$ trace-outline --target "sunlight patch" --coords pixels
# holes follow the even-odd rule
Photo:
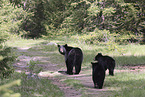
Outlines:
[[[43,72],[40,72],[38,75],[38,76],[43,77],[53,77],[59,75],[60,75],[60,73],[51,71],[47,71]]]

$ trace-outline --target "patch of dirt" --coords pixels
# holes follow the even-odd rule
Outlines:
[[[61,80],[56,78],[52,77],[47,78],[54,81],[52,83],[56,85],[64,92],[65,96],[66,97],[81,97],[81,95],[80,91],[78,91],[72,87],[68,86],[64,83],[62,83],[59,81]]]
[[[130,70],[133,71],[144,71],[145,70],[145,66],[143,65],[140,65],[136,66],[124,66],[122,67]]]

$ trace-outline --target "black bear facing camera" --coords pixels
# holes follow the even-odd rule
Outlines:
[[[115,61],[112,57],[108,56],[103,56],[102,53],[98,53],[98,55],[96,55],[94,60],[97,61],[98,61],[98,63],[102,64],[104,67],[106,71],[108,68],[109,72],[109,75],[113,75],[112,76],[114,75]]]
[[[58,44],[58,49],[61,54],[64,55],[65,55],[66,49],[65,51],[64,46],[67,46],[67,44],[63,46],[59,45]]]
[[[79,74],[81,70],[81,66],[83,59],[83,53],[81,49],[77,47],[73,47],[69,46],[66,44],[64,45],[58,45],[58,50],[60,53],[60,54],[64,55],[65,59],[65,61],[67,69],[66,73],[72,75],[73,73],[73,67],[75,67],[75,74]]]
[[[105,70],[103,66],[102,65],[102,64],[97,63],[99,62],[95,63],[91,62],[92,66],[92,79],[94,84],[94,88],[101,89],[102,89],[104,83],[105,75]]]

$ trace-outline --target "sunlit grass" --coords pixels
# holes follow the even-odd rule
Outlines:
[[[118,72],[120,73],[116,73],[116,75],[112,77],[110,76],[106,76],[105,83],[104,87],[110,89],[114,90],[114,95],[118,97],[143,97],[145,93],[145,87],[144,83],[145,79],[144,74],[140,72]]]
[[[40,39],[25,39],[17,37],[13,37],[15,38],[10,38],[6,43],[7,46],[12,47],[19,47],[23,48],[28,47],[33,47],[35,45],[45,41],[46,40]]]
[[[70,86],[75,88],[79,90],[80,89],[84,87],[79,80],[71,79],[67,79],[63,81],[65,83]]]

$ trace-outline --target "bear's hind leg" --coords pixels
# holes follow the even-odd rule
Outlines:
[[[109,69],[109,75],[115,76],[114,75],[114,70],[113,69]]]
[[[81,70],[82,58],[81,57],[77,58],[78,59],[74,62],[75,70],[75,74],[79,74]]]
[[[66,61],[67,72],[66,73],[70,75],[73,75],[73,66],[71,64],[70,65],[68,61]]]
[[[75,65],[75,74],[79,74],[81,70],[81,66],[79,65]]]

